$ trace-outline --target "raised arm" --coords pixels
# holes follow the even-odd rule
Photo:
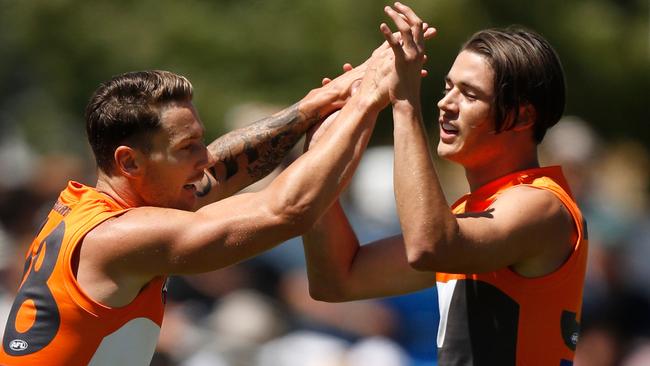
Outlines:
[[[560,201],[549,192],[527,187],[518,187],[507,190],[485,211],[456,217],[447,204],[432,161],[425,129],[423,125],[420,103],[420,84],[418,79],[400,76],[400,86],[391,101],[393,105],[395,157],[394,176],[396,201],[408,260],[412,267],[422,271],[436,271],[452,273],[477,273],[510,267],[525,275],[538,276],[551,272],[565,260],[571,248],[571,218]],[[408,23],[420,22],[417,16],[406,6],[400,4],[395,7],[404,17],[394,12],[390,14],[405,39],[409,39]],[[422,47],[421,37],[414,33],[410,40],[403,43],[417,49]]]
[[[310,231],[303,236],[311,294],[315,299],[334,302],[401,294],[429,287],[435,283],[434,274],[419,272],[410,267],[407,259],[402,236],[396,236],[361,246],[358,241],[340,205],[336,202]],[[387,95],[394,100],[397,96],[398,78],[415,78],[419,83],[422,73],[422,67],[424,60],[424,47],[411,51],[409,41],[399,34],[392,35],[386,24],[382,24],[381,29],[387,39],[387,50],[395,69],[386,78]],[[411,24],[412,32],[417,32],[422,39],[433,36],[435,30],[420,22]],[[386,10],[395,13],[391,8]],[[400,43],[400,37],[405,40]],[[408,57],[403,54],[409,52]]]

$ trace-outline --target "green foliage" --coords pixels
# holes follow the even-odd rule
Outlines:
[[[296,101],[312,88],[318,87],[323,76],[335,76],[344,62],[361,63],[382,40],[377,26],[386,19],[382,10],[384,2],[369,0],[335,0],[313,1],[278,0],[98,1],[46,0],[0,1],[0,123],[17,125],[26,131],[34,145],[47,150],[85,150],[82,115],[86,101],[99,83],[118,73],[143,69],[168,69],[188,76],[195,86],[197,106],[211,138],[225,131],[224,114],[230,107],[244,102],[259,101],[288,105]],[[427,21],[439,29],[439,34],[428,46],[430,76],[423,85],[424,115],[429,122],[434,119],[443,79],[461,43],[476,30],[515,23],[530,27],[547,36],[556,47],[565,65],[569,90],[567,113],[585,118],[605,136],[634,137],[650,143],[648,99],[650,72],[650,48],[647,1],[563,0],[532,1],[496,0],[420,0],[411,2],[412,7]],[[376,141],[390,142],[391,128],[379,128]]]

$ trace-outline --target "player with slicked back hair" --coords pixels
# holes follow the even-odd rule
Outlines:
[[[360,246],[340,205],[335,203],[309,232],[303,236],[311,293],[315,299],[334,302],[402,294],[437,285],[440,314],[438,337],[438,365],[571,365],[578,337],[588,242],[585,223],[559,166],[540,167],[536,150],[547,129],[558,122],[564,109],[565,97],[564,76],[558,56],[546,40],[534,32],[518,27],[485,30],[476,33],[462,47],[446,77],[443,96],[438,102],[439,156],[459,164],[465,169],[470,192],[448,207],[431,158],[421,112],[419,70],[407,67],[407,61],[423,47],[421,21],[409,7],[397,3],[384,9],[400,30],[402,42],[394,38],[386,25],[380,26],[395,52],[398,80],[390,91],[394,122],[394,187],[402,234]]]

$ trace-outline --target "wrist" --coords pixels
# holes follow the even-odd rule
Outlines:
[[[378,113],[387,106],[388,102],[387,100],[383,100],[378,96],[374,95],[370,95],[359,93],[352,97],[348,103],[353,104],[357,110],[363,111],[365,113]]]
[[[417,116],[421,114],[421,105],[419,101],[414,102],[408,99],[400,99],[392,102],[392,108],[394,113],[399,113],[409,115]]]
[[[321,88],[312,89],[299,103],[298,109],[302,114],[310,117],[314,117],[318,120],[320,120],[335,110],[338,109],[335,104],[338,99],[338,95],[329,89],[321,87]]]

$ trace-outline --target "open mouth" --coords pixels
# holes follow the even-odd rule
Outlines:
[[[457,135],[459,131],[457,127],[448,122],[442,122],[440,125],[442,130],[447,134],[453,135]]]

